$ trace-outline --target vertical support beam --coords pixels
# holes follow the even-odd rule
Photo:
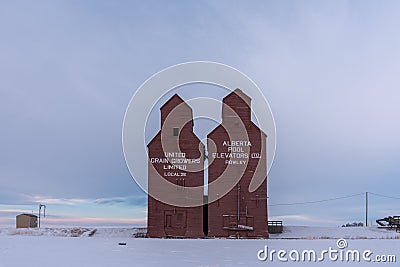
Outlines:
[[[239,225],[240,217],[240,184],[238,184],[238,200],[237,198],[238,210],[237,217],[238,223]]]
[[[39,204],[39,213],[38,224],[38,228],[40,228],[41,213],[41,204]]]
[[[365,227],[368,227],[368,192],[366,192],[365,207]]]

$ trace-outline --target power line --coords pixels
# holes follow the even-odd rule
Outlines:
[[[396,197],[383,195],[370,192],[369,191],[370,194],[381,197],[393,199],[399,199],[400,201],[400,197]]]
[[[334,198],[325,199],[313,201],[302,202],[290,203],[285,203],[273,204],[269,204],[269,206],[281,206],[298,205],[311,204],[324,202],[333,201],[341,199],[344,199],[353,197],[358,196],[365,195],[365,193],[358,193],[360,194],[355,194],[351,195],[338,197]]]
[[[313,201],[300,202],[288,203],[269,204],[269,206],[281,206],[298,205],[311,204],[325,202],[332,201],[349,198],[357,196],[365,195],[365,193],[358,193],[360,194],[355,194],[351,195],[338,197],[326,199],[319,200]],[[400,201],[400,197],[396,197],[379,194],[371,192],[368,192],[368,195],[369,194],[381,197],[393,199],[399,199]]]

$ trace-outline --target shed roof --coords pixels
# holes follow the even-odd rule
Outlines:
[[[27,216],[36,218],[39,217],[33,214],[22,213],[22,214],[17,215],[20,216]]]

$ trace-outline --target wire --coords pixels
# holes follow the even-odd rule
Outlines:
[[[341,199],[349,198],[362,195],[365,195],[365,193],[358,193],[360,194],[356,194],[345,196],[339,197],[327,199],[318,200],[314,201],[301,202],[293,203],[287,203],[271,204],[267,206],[281,206],[298,205],[311,204],[324,202],[333,201]]]
[[[358,193],[360,194],[355,194],[351,195],[338,197],[326,199],[319,200],[313,201],[300,202],[290,203],[286,203],[270,204],[267,206],[281,206],[300,205],[311,204],[325,202],[338,200],[343,199],[350,198],[358,196],[365,195],[365,193]],[[398,197],[388,196],[371,192],[368,192],[369,194],[381,197],[393,199],[399,199],[400,201],[400,197]]]
[[[367,192],[370,194],[381,197],[393,199],[400,199],[400,197],[395,197],[383,195],[370,192]]]

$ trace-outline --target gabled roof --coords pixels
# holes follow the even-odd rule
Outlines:
[[[256,124],[251,120],[250,123],[255,127],[260,130],[261,134],[265,135],[265,137],[268,137],[268,135]]]
[[[175,94],[165,102],[160,108],[161,113],[164,108],[169,107],[167,106],[171,104],[174,106],[180,105],[182,103],[191,110],[189,111],[192,112],[192,108],[177,94]],[[148,142],[147,147],[149,147],[161,134],[161,130],[159,130],[155,136]],[[162,116],[161,114],[161,118],[162,120]],[[193,120],[192,118],[192,122],[193,124]],[[192,116],[193,118],[193,113]]]
[[[212,131],[207,134],[207,138],[208,137],[214,133],[216,131],[221,128],[225,128],[222,123],[220,124],[213,129]],[[267,137],[269,136],[256,124],[252,121],[250,121],[250,124],[254,127],[258,129],[261,133],[262,134],[266,136]]]
[[[241,90],[242,89],[237,88],[225,97],[223,99],[224,103],[226,99],[233,97],[240,97],[249,107],[251,104],[251,98]]]
[[[237,88],[229,94],[223,98],[224,101],[229,98],[232,97],[240,97],[251,109],[251,98],[241,90],[242,89]],[[250,119],[250,124],[254,127],[258,129],[263,134],[267,137],[267,135],[265,132],[261,130],[261,128]],[[219,125],[215,127],[212,131],[207,134],[207,136],[209,136],[222,127],[224,127],[222,123],[219,124]]]
[[[188,107],[191,109],[191,107],[177,94],[175,94],[161,106],[160,109],[161,110],[163,109],[171,103],[175,102],[178,103],[183,103]],[[177,105],[176,103],[175,106]]]
[[[215,127],[212,131],[207,134],[207,138],[208,137],[214,133],[215,132],[222,127],[223,129],[224,127],[221,122],[220,124],[217,124],[219,125]]]
[[[156,135],[149,141],[151,142],[148,142],[147,147],[149,148],[154,141],[161,135],[161,131],[162,130],[158,131]]]

